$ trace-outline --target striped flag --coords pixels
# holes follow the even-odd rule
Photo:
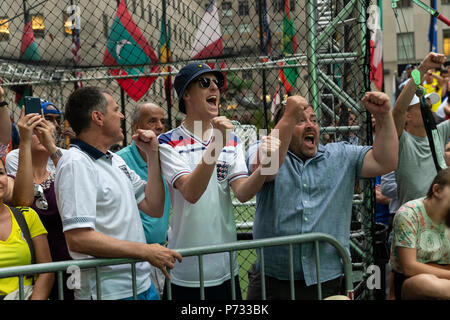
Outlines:
[[[378,5],[379,15],[377,12],[377,23],[372,31],[370,42],[370,79],[376,86],[380,92],[383,88],[383,68],[382,51],[383,53],[382,44],[383,46],[382,38],[381,11],[382,9],[381,0]]]
[[[298,45],[295,33],[294,23],[290,16],[289,0],[284,0],[284,9],[283,26],[281,44],[281,51],[286,57],[295,53]],[[287,68],[283,69],[280,69],[279,74],[280,78],[283,83],[286,92],[290,93],[296,86],[297,79],[299,75],[299,72],[297,68]],[[290,61],[285,64],[295,64],[295,61]],[[281,63],[282,66],[285,63]]]
[[[218,12],[215,0],[211,0],[207,9],[202,19],[198,30],[196,34],[190,56],[192,60],[223,56],[224,53],[221,29]],[[226,73],[224,73],[224,85],[222,90],[225,90],[227,85],[226,78]],[[223,62],[219,62],[219,68],[222,69],[227,65]],[[216,69],[213,63],[208,64],[211,68]]]

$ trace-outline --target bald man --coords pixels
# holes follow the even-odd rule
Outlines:
[[[158,136],[165,131],[164,117],[165,118],[164,110],[156,104],[148,102],[138,105],[135,109],[132,115],[132,128],[134,134],[138,129],[151,130]],[[170,195],[164,180],[165,196],[164,213],[161,218],[153,218],[142,212],[140,214],[147,243],[157,243],[165,246],[168,227],[170,211]],[[147,180],[147,162],[146,155],[137,147],[133,141],[130,145],[117,152],[131,169],[135,171],[142,179]],[[163,273],[152,268],[151,278],[153,283],[161,296],[164,288],[165,278]]]

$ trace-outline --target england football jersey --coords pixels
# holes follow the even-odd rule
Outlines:
[[[172,207],[172,215],[170,228],[168,234],[168,244],[170,249],[190,248],[209,245],[222,244],[236,241],[236,229],[232,202],[230,194],[230,184],[237,179],[248,176],[243,149],[236,135],[232,134],[228,142],[221,152],[206,190],[198,201],[194,204],[188,202],[174,186],[177,179],[192,172],[200,162],[206,149],[212,141],[212,135],[206,142],[197,137],[182,125],[158,137],[162,172],[168,183]],[[228,252],[203,256],[205,286],[217,286],[230,278],[230,265]],[[177,285],[189,287],[200,287],[198,257],[184,257],[182,263],[177,262],[171,273],[172,282]],[[234,274],[237,275],[238,269],[236,261],[234,261]]]

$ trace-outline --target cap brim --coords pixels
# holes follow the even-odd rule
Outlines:
[[[427,95],[426,93],[425,98],[430,99],[431,104],[433,105],[439,102],[440,101],[440,97],[439,94],[438,94],[434,92],[428,94]]]

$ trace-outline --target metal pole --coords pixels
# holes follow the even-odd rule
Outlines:
[[[319,105],[318,88],[317,60],[316,51],[316,41],[317,37],[316,30],[316,0],[309,0],[307,4],[308,22],[308,29],[309,45],[308,54],[309,94],[309,100],[317,115],[317,109]]]
[[[264,46],[264,41],[263,28],[264,30],[263,21],[263,1],[265,5],[265,0],[259,0],[259,30],[260,46],[262,54],[265,56],[267,55],[266,49]],[[266,79],[266,72],[263,68],[262,73],[262,91],[263,99],[264,121],[264,129],[268,129],[267,105],[266,96],[267,96]],[[268,9],[265,6],[264,10]]]
[[[167,75],[164,81],[165,90],[167,106],[167,115],[168,119],[167,124],[167,130],[172,130],[172,101],[171,92],[172,88],[171,81],[171,75]],[[162,14],[163,24],[161,32],[164,32],[166,39],[166,47],[167,63],[170,63],[171,58],[170,47],[170,34],[166,31],[168,31],[167,26],[167,7],[166,0],[162,0]],[[171,68],[169,65],[168,70],[170,74]]]

